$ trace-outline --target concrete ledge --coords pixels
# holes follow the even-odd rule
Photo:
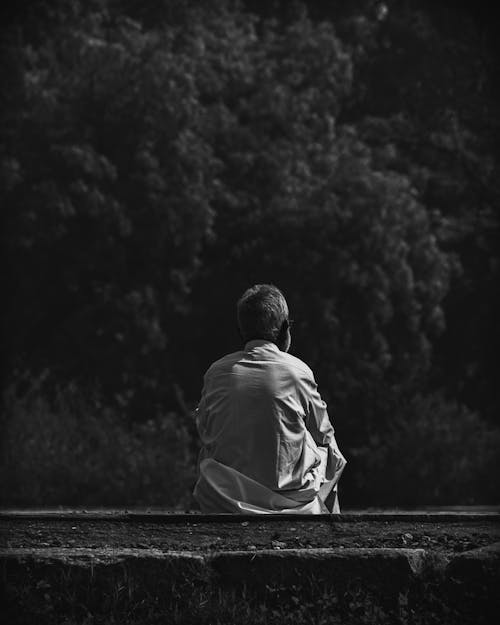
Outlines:
[[[387,582],[388,577],[394,577],[403,584],[429,570],[428,555],[421,549],[362,548],[356,549],[291,549],[247,551],[240,550],[203,553],[184,551],[163,551],[158,549],[60,548],[19,548],[14,549],[0,549],[0,562],[4,572],[8,570],[10,563],[27,566],[36,565],[74,567],[95,571],[99,567],[106,567],[114,565],[131,565],[140,561],[148,562],[153,569],[158,563],[165,565],[177,574],[180,568],[189,565],[193,571],[202,568],[217,575],[220,580],[232,585],[245,584],[249,586],[257,586],[270,581],[282,584],[290,583],[298,577],[310,575],[325,582],[336,581],[349,577],[366,578],[373,582]],[[430,566],[443,570],[448,560],[432,558]]]
[[[336,517],[295,517],[277,518],[211,516],[207,522],[201,515],[162,515],[138,517],[105,514],[93,519],[81,512],[43,516],[10,515],[1,522],[0,572],[3,584],[2,610],[9,623],[47,625],[66,620],[73,625],[88,623],[89,613],[102,623],[118,622],[136,625],[151,621],[183,624],[200,623],[291,623],[330,622],[340,625],[396,623],[483,625],[494,623],[500,611],[500,531],[497,515],[476,521],[467,515],[445,519],[397,515],[396,519],[364,515],[351,522],[343,515],[341,524]],[[298,609],[306,620],[294,620]]]
[[[290,586],[309,579],[318,584],[334,585],[345,584],[345,580],[357,581],[374,586],[390,586],[392,591],[409,585],[414,577],[419,576],[425,568],[426,554],[422,549],[408,549],[360,548],[358,549],[315,549],[299,550],[295,549],[267,550],[252,552],[237,551],[216,553],[210,556],[209,561],[222,583],[229,585],[245,585],[256,589],[271,584],[282,586]]]
[[[500,541],[489,546],[465,552],[451,559],[446,568],[445,574],[450,584],[460,587],[466,593],[488,598],[490,592],[495,595],[497,603],[499,603],[500,591]]]
[[[401,594],[408,594],[419,581],[430,579],[438,568],[441,574],[447,562],[433,560],[430,567],[426,552],[420,549],[295,549],[215,552],[202,554],[190,552],[165,552],[149,549],[128,549],[50,548],[46,549],[5,549],[0,551],[0,565],[4,582],[9,589],[21,588],[32,593],[41,587],[49,588],[52,595],[72,595],[85,602],[95,595],[102,598],[116,594],[116,588],[126,588],[130,597],[152,595],[172,599],[172,589],[203,589],[206,593],[225,592],[232,595],[254,593],[260,596],[279,591],[282,596],[292,591],[297,596],[309,594],[320,588],[340,597],[351,587],[367,589],[385,605],[396,605]]]
[[[337,523],[348,523],[370,521],[400,521],[425,523],[446,522],[462,522],[491,521],[500,522],[500,507],[493,507],[483,510],[403,511],[347,511],[340,514],[303,515],[285,514],[260,515],[250,514],[239,515],[222,513],[218,514],[203,514],[195,512],[185,513],[153,510],[149,511],[103,510],[0,510],[0,521],[30,520],[37,521],[83,521],[114,520],[122,522],[158,522],[163,524],[222,523],[269,523],[287,521],[306,521],[311,524],[328,522]]]
[[[0,551],[0,564],[9,614],[22,614],[23,605],[38,606],[53,600],[62,611],[75,603],[88,606],[89,611],[97,604],[115,612],[118,605],[144,602],[145,597],[154,598],[155,604],[174,607],[179,614],[190,610],[190,601],[201,602],[200,597],[230,597],[233,602],[253,596],[264,598],[277,597],[286,602],[291,596],[300,602],[320,592],[340,606],[345,605],[345,597],[363,597],[364,605],[393,614],[401,612],[401,604],[414,611],[429,609],[425,602],[431,602],[432,610],[468,622],[489,623],[489,616],[499,611],[500,544],[488,549],[479,549],[448,559],[430,554],[421,549],[291,549],[200,553],[186,552],[168,552],[152,549],[101,549],[78,548],[4,549]]]

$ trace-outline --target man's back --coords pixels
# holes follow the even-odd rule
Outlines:
[[[202,397],[198,411],[198,426],[203,445],[201,459],[211,458],[274,490],[299,490],[312,484],[317,477],[315,471],[323,459],[316,445],[328,445],[334,440],[333,432],[324,403],[317,392],[312,372],[307,365],[297,358],[279,350],[275,344],[261,339],[247,343],[245,350],[231,354],[215,362],[207,371]]]

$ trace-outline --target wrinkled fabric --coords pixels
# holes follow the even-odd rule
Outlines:
[[[337,445],[325,403],[320,397],[311,369],[299,359],[279,349],[274,343],[257,339],[246,344],[244,350],[230,354],[214,363],[205,374],[201,400],[197,410],[197,425],[202,444],[199,466],[199,475],[194,494],[203,512],[270,513],[292,513],[317,514],[329,512],[324,503],[325,496],[335,489],[346,462]]]

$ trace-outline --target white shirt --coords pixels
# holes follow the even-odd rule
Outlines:
[[[279,349],[274,343],[262,340],[253,340],[246,344],[244,350],[230,354],[212,364],[205,375],[201,400],[197,410],[197,424],[202,443],[200,458],[200,476],[195,489],[195,496],[204,512],[325,512],[324,506],[317,496],[321,485],[327,481],[337,482],[346,462],[338,448],[325,403],[320,397],[311,369],[299,359]]]

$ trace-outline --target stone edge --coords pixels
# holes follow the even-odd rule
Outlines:
[[[291,514],[249,515],[185,513],[160,512],[108,511],[44,511],[22,510],[0,510],[0,521],[22,522],[27,521],[59,521],[84,522],[91,521],[140,522],[172,524],[207,524],[224,522],[237,523],[245,522],[254,523],[269,523],[281,521],[289,521],[311,523],[328,521],[334,523],[352,523],[377,521],[420,522],[500,522],[500,511],[482,512],[350,512],[339,514],[301,515]]]

